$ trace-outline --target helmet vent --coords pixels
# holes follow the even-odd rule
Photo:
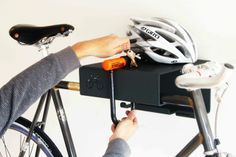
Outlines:
[[[178,49],[184,56],[185,54],[184,48],[180,46],[176,46],[177,50]]]
[[[132,36],[132,32],[130,31],[129,31],[125,34],[128,36]]]
[[[156,33],[160,34],[163,38],[167,40],[167,41],[173,43],[171,42],[175,42],[173,39],[162,33],[155,31]]]
[[[156,47],[151,47],[150,49],[157,54],[161,56],[173,58],[176,58],[177,60],[178,57],[172,53],[169,52],[162,49],[160,49]]]
[[[163,28],[158,25],[153,25],[147,24],[144,26],[149,26],[155,28],[161,28],[161,29]]]
[[[141,53],[141,54],[145,53],[145,50],[140,46],[136,45],[131,47],[132,51],[134,51],[136,53]]]
[[[137,42],[137,39],[130,39],[130,43],[132,44]]]

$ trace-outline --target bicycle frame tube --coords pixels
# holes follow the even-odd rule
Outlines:
[[[47,96],[44,108],[44,110],[41,123],[40,127],[42,130],[43,132],[45,130],[46,122],[48,114],[50,104],[51,100],[51,92],[50,89],[47,93]],[[36,157],[40,156],[39,155],[40,150],[38,146],[37,145],[35,156]]]
[[[72,138],[68,123],[65,111],[63,106],[63,102],[62,102],[60,94],[59,89],[53,88],[55,89],[51,89],[52,96],[54,103],[57,115],[60,125],[63,136],[67,150],[69,157],[77,157],[75,147]]]
[[[25,142],[24,142],[20,152],[19,157],[24,157],[25,153],[27,150],[27,145],[28,145],[34,131],[34,129],[37,125],[38,119],[42,108],[46,97],[47,96],[46,92],[41,98],[37,109],[33,119],[32,123],[30,127],[29,134],[28,134],[26,139]]]
[[[51,97],[52,97],[57,115],[60,125],[64,140],[67,151],[69,157],[77,157],[75,147],[73,143],[72,137],[71,134],[67,120],[66,115],[61,98],[59,91],[59,89],[55,88],[57,89],[51,89],[41,97],[38,108],[35,114],[30,131],[32,133],[36,125],[37,126],[41,126],[41,129],[44,130],[48,113],[48,109]],[[38,118],[40,113],[43,106],[44,104],[45,106],[45,107],[42,120],[41,122],[38,122]],[[40,150],[37,148],[36,152],[35,157],[38,157],[39,155]],[[22,150],[22,151],[19,157],[23,157],[26,150]],[[29,134],[28,137],[30,140],[31,134]],[[46,97],[46,101],[45,103],[45,99]]]
[[[192,91],[192,93],[194,100],[194,109],[195,117],[197,121],[199,129],[200,132],[203,137],[203,144],[206,156],[207,155],[212,155],[216,153],[216,147],[212,132],[208,118],[206,109],[201,90],[199,88],[198,90]]]
[[[193,109],[198,126],[199,130],[199,134],[192,139],[180,152],[176,157],[186,157],[190,155],[200,144],[203,144],[204,150],[206,152],[204,152],[206,156],[214,156],[217,152],[216,145],[213,136],[212,132],[208,118],[206,109],[202,94],[201,90],[199,89],[191,92],[194,100],[193,107]]]
[[[198,134],[184,147],[176,156],[177,157],[187,157],[195,150],[200,146],[198,145],[201,145],[203,141],[203,139],[200,133]]]

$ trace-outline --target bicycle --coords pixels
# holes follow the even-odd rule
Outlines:
[[[23,135],[22,139],[20,139],[20,151],[13,155],[21,157],[25,155],[26,151],[28,156],[34,155],[39,157],[39,149],[41,155],[49,157],[58,157],[63,156],[52,140],[50,138],[44,131],[47,117],[50,100],[53,99],[57,115],[60,125],[68,155],[71,157],[77,157],[76,152],[71,135],[65,112],[60,94],[59,89],[66,89],[80,91],[80,84],[76,82],[61,81],[61,82],[42,96],[40,100],[32,122],[22,117],[21,117],[14,122],[8,131],[12,130]],[[216,145],[217,140],[213,136],[209,123],[206,110],[200,88],[209,88],[218,85],[228,79],[226,78],[221,80],[225,75],[232,71],[233,67],[229,65],[216,66],[221,69],[215,72],[216,67],[212,66],[208,66],[214,69],[203,70],[205,76],[210,76],[214,73],[214,77],[208,77],[208,80],[213,84],[202,86],[204,84],[198,84],[193,87],[192,85],[191,79],[189,83],[186,79],[196,77],[196,75],[203,67],[207,67],[205,63],[204,66],[196,66],[187,64],[183,69],[184,74],[180,76],[175,80],[178,87],[186,89],[192,92],[193,96],[193,100],[189,100],[190,104],[194,109],[195,115],[199,128],[199,132],[177,155],[177,157],[188,157],[199,145],[203,144],[206,157],[217,157],[219,154]],[[56,25],[44,27],[39,27],[20,25],[14,27],[10,32],[11,36],[23,45],[33,45],[38,47],[40,52],[42,52],[45,57],[48,53],[49,46],[56,37],[61,36],[68,36],[74,29],[74,27],[70,25],[62,24],[60,25]],[[118,122],[116,117],[114,99],[114,92],[111,97],[111,116],[114,123]],[[27,32],[31,31],[30,35],[34,34],[35,35],[28,38],[21,34],[29,33]],[[38,121],[39,116],[43,108],[44,105],[43,117],[41,121]],[[31,145],[30,141],[33,141],[37,145],[36,149]],[[9,156],[10,151],[11,150],[5,149],[6,156]],[[8,139],[2,139],[5,148]],[[111,73],[111,88],[114,84]],[[204,82],[197,82],[200,83],[204,83],[206,78],[205,77]],[[18,31],[22,31],[19,35]],[[14,145],[12,148],[15,149]]]

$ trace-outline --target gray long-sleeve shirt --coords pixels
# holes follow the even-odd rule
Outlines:
[[[0,89],[0,138],[2,136],[12,123],[32,105],[40,96],[53,87],[69,73],[77,68],[81,66],[79,61],[71,47],[67,47],[59,52],[48,56],[36,63],[31,66],[13,78],[6,84]],[[115,139],[109,143],[107,150],[104,157],[125,157],[129,156],[130,152],[129,147],[125,141],[121,139]]]

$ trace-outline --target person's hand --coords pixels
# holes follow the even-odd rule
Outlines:
[[[109,57],[121,52],[130,48],[130,43],[128,38],[126,37],[119,37],[116,35],[112,35],[114,34],[106,36],[103,37],[85,41],[79,42],[73,45],[72,48],[76,54],[78,58],[81,58],[87,56],[94,56],[102,58]]]
[[[109,140],[111,141],[117,138],[120,138],[126,141],[133,135],[137,128],[138,124],[137,119],[135,113],[135,111],[128,111],[126,112],[127,116],[128,117],[125,117],[120,121],[116,127],[115,126],[113,123],[112,127],[112,131],[113,133]]]

